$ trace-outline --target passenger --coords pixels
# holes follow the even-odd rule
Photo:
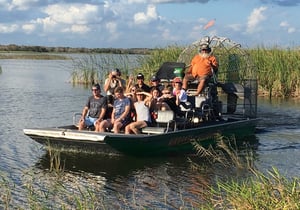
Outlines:
[[[130,124],[130,107],[131,103],[129,98],[125,97],[123,88],[118,86],[115,90],[114,94],[115,98],[113,106],[113,110],[112,112],[111,119],[103,120],[100,124],[99,132],[105,132],[107,128],[108,129],[113,129],[114,133],[120,133],[120,130],[125,127],[129,122]]]
[[[158,87],[161,93],[164,87],[165,86],[160,83],[160,79],[156,76],[154,76],[156,75],[152,76],[151,81],[150,79],[152,86],[151,85],[150,90],[154,87]]]
[[[134,120],[136,115],[135,108],[134,109],[134,104],[137,100],[136,91],[137,88],[135,86],[131,86],[129,89],[129,91],[124,94],[125,96],[129,98],[131,102],[131,106],[130,113],[131,119],[133,119]]]
[[[108,98],[108,102],[109,104],[113,104],[113,97],[114,91],[116,87],[120,87],[125,88],[126,86],[126,81],[120,77],[121,75],[121,73],[119,69],[114,69],[109,73],[108,78],[105,79],[104,87],[104,91],[105,91]]]
[[[136,78],[137,78],[137,83],[135,85],[136,88],[140,88],[144,91],[150,93],[150,87],[144,83],[144,75],[141,73],[139,73]]]
[[[136,89],[138,89],[134,86],[130,86],[132,87],[129,87],[127,93],[126,91],[124,95],[127,97],[131,99],[132,103],[136,102],[137,100],[136,93]]]
[[[83,109],[81,119],[80,117],[79,125],[78,129],[81,130],[88,126],[95,126],[95,130],[97,131],[99,123],[103,120],[106,112],[107,106],[107,99],[101,95],[101,91],[100,86],[99,84],[93,84],[92,89],[93,95],[89,97],[85,106]]]
[[[160,90],[159,87],[155,86],[153,88],[152,86],[150,93],[152,97],[150,107],[150,112],[151,116],[152,124],[154,123],[157,117],[157,111],[160,110],[161,110],[161,103],[158,101],[161,96],[162,95]]]
[[[175,105],[176,107],[175,98],[172,92],[173,87],[169,85],[167,86],[165,86],[162,92],[162,96],[157,99],[157,103],[156,104],[157,110],[174,110],[170,107],[169,103],[170,104],[174,107]]]
[[[202,91],[204,87],[206,80],[210,78],[211,75],[212,77],[213,71],[217,72],[218,68],[218,64],[217,60],[215,56],[211,55],[211,49],[207,43],[200,45],[200,47],[199,54],[195,55],[191,62],[189,70],[186,73],[183,79],[183,89],[187,90],[188,82],[192,81],[197,79],[199,82],[195,95],[199,95]]]
[[[182,88],[182,82],[181,78],[177,77],[176,76],[173,80],[174,87],[173,91],[173,95],[177,96],[176,97],[176,105],[178,106],[182,103],[183,103],[187,102],[187,95],[185,90],[183,89]]]
[[[141,89],[137,89],[136,95],[138,100],[134,104],[135,109],[136,113],[136,121],[129,124],[125,127],[125,134],[137,134],[141,133],[140,129],[151,125],[151,121],[150,108],[152,95],[151,94],[146,92]]]

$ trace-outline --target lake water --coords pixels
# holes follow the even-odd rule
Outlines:
[[[144,207],[162,209],[177,209],[181,206],[190,207],[202,201],[198,191],[207,190],[206,186],[211,186],[217,177],[221,177],[225,174],[230,176],[230,172],[215,164],[210,165],[204,170],[195,172],[191,169],[186,157],[166,158],[153,158],[113,157],[74,153],[60,154],[64,167],[64,173],[58,176],[49,171],[49,158],[45,149],[40,145],[24,135],[22,129],[28,127],[43,127],[63,125],[72,123],[72,116],[74,112],[81,112],[87,98],[91,94],[90,90],[77,86],[73,87],[69,82],[72,66],[72,61],[24,60],[0,60],[3,72],[0,76],[0,167],[0,176],[8,180],[11,196],[10,207],[26,208],[39,199],[48,201],[43,205],[48,207],[61,208],[60,204],[70,199],[65,195],[74,193],[74,195],[89,194],[78,189],[89,189],[96,200],[86,202],[85,206],[95,204],[98,208],[115,209],[127,207],[133,209]],[[289,177],[300,176],[300,164],[298,160],[300,156],[300,100],[270,100],[259,98],[258,114],[261,118],[260,127],[264,128],[254,136],[259,141],[254,150],[255,158],[255,166],[264,171],[276,167],[283,174]],[[56,193],[57,186],[53,185],[58,181],[62,182],[63,188]],[[0,185],[0,195],[7,194],[6,188]],[[28,200],[29,189],[34,189],[36,193]],[[70,201],[67,209],[74,207]],[[0,206],[5,206],[2,201],[0,196]]]

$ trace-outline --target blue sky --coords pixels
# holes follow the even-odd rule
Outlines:
[[[300,43],[300,0],[104,0],[74,0],[70,1],[48,0],[0,0],[0,44],[6,44],[74,47],[103,48],[109,47],[118,48],[145,48],[163,47],[173,45],[185,45],[198,40],[204,35],[226,37],[247,47],[263,46],[298,47]],[[203,27],[211,20],[215,20],[215,24],[204,31]]]

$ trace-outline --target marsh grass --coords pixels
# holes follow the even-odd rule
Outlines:
[[[1,53],[0,51],[0,59],[23,59],[40,60],[67,60],[71,59],[67,56],[60,55],[56,54],[46,53],[38,53],[22,52],[6,53],[8,52]]]
[[[216,148],[205,149],[199,144],[195,143],[195,147],[199,155],[215,163],[219,163],[226,168],[234,167],[240,171],[250,172],[249,176],[242,177],[238,176],[238,177],[233,176],[226,179],[222,178],[217,180],[216,185],[210,186],[210,190],[201,193],[204,198],[205,202],[201,204],[201,209],[243,209],[247,210],[270,209],[287,209],[292,210],[300,209],[300,205],[299,201],[300,195],[300,181],[298,177],[288,179],[279,173],[277,169],[273,167],[272,170],[268,170],[264,173],[255,169],[254,164],[253,152],[246,146],[246,150],[242,156],[236,152],[236,144],[230,144],[232,140],[218,135]],[[197,170],[200,166],[191,161],[193,169]]]
[[[55,172],[58,174],[60,174],[64,172],[65,164],[64,160],[62,163],[60,152],[59,150],[54,150],[49,144],[48,148],[49,160],[49,168],[50,172],[54,171]]]
[[[242,78],[258,78],[260,94],[267,95],[270,97],[283,97],[285,98],[299,96],[300,92],[300,51],[298,50],[260,47],[253,49],[244,49],[236,47],[229,47],[223,46],[214,48],[213,54],[218,58],[220,65],[218,73],[218,80],[230,82],[233,77],[235,82]],[[133,65],[128,55],[115,55],[105,54],[105,56],[99,56],[99,54],[91,54],[81,59],[74,60],[74,69],[71,76],[71,82],[74,84],[84,84],[88,85],[97,82],[102,83],[107,75],[110,69],[115,68],[120,68],[123,74],[128,76],[131,73],[136,74],[140,72],[145,75],[145,82],[149,81],[151,76],[155,74],[159,68],[163,63],[168,61],[172,62],[185,62],[188,66],[191,59],[197,52],[197,47],[193,48],[184,58],[181,58],[184,47],[176,46],[169,46],[165,48],[158,48],[151,50],[149,55],[145,56],[138,56],[136,63]],[[255,71],[249,71],[249,67],[255,69]]]
[[[254,62],[258,68],[258,75],[259,83],[261,90],[267,93],[269,97],[277,96],[286,98],[297,95],[299,94],[300,64],[300,50],[284,49],[280,49],[275,47],[270,49],[263,47],[259,47],[248,51],[249,52]]]
[[[11,190],[13,187],[8,180],[4,175],[0,175],[0,207],[1,207],[6,210],[9,209],[9,206],[12,199]]]
[[[136,65],[136,61],[132,59],[132,56],[124,54],[88,54],[88,55],[80,57],[82,58],[73,59],[73,70],[71,74],[71,80],[72,84],[79,84],[90,85],[96,83],[103,84],[105,79],[108,75],[111,69],[119,68],[122,73],[122,77],[125,79]],[[139,58],[141,56],[135,55]]]
[[[145,81],[150,81],[151,76],[153,76],[164,62],[176,62],[183,48],[178,46],[169,46],[165,48],[157,48],[152,50],[149,56],[142,57],[138,60],[139,66],[134,71],[135,74],[139,73],[139,72],[143,73],[145,77]]]

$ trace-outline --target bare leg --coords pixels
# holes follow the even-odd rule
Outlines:
[[[132,123],[131,123],[125,127],[125,134],[131,134],[131,128],[130,128]]]
[[[110,121],[106,120],[105,120],[100,123],[98,131],[101,132],[105,132],[107,128],[109,128],[111,125]]]
[[[79,124],[78,125],[78,130],[83,130],[85,126],[85,124],[84,120],[80,120]]]
[[[185,90],[187,90],[188,81],[186,77],[187,76],[185,76],[182,81],[183,83],[182,88]]]
[[[114,133],[120,133],[120,130],[122,126],[122,123],[117,121],[117,122],[114,123],[113,127]]]
[[[99,132],[100,130],[100,126],[101,122],[99,121],[98,120],[95,124],[95,132]]]
[[[202,91],[205,84],[205,79],[201,79],[200,81],[199,79],[199,82],[196,93],[195,95],[198,96],[201,92]]]
[[[144,121],[136,121],[138,122],[131,123],[130,126],[131,131],[135,134],[140,134],[140,130],[139,129],[147,126],[146,122]]]

